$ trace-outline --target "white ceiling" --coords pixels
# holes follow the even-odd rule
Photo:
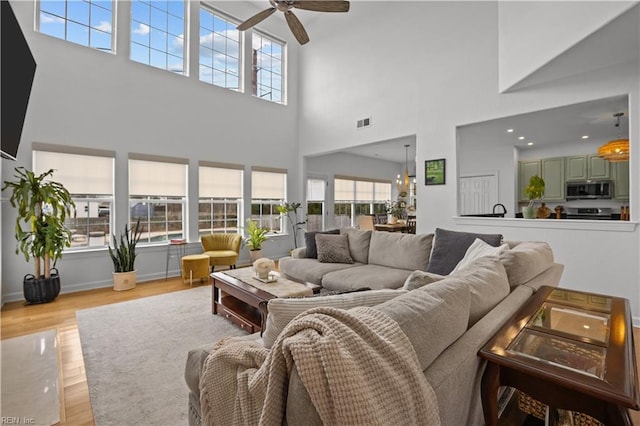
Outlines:
[[[535,148],[549,144],[576,142],[582,141],[582,136],[588,136],[590,140],[610,140],[615,138],[619,135],[625,138],[629,137],[628,96],[614,97],[508,117],[460,127],[459,132],[465,140],[472,139],[474,143],[495,145],[500,144],[519,147],[527,147],[529,142],[533,142]],[[619,127],[615,127],[616,120],[612,114],[623,111]],[[508,129],[515,129],[512,133],[507,132]],[[525,140],[518,140],[520,136],[524,136]]]

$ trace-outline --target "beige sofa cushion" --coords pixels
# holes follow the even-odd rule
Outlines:
[[[429,285],[426,288],[445,282],[449,282],[453,285],[468,287],[471,294],[469,320],[469,328],[473,325],[507,296],[510,292],[510,287],[505,269],[499,258],[494,256],[489,256],[476,259],[467,267],[459,271],[448,276],[446,280],[443,280],[438,283]]]
[[[447,277],[442,275],[416,270],[410,274],[408,278],[406,279],[402,289],[410,291],[441,280]]]
[[[551,267],[554,262],[553,251],[547,242],[527,241],[525,242],[508,242],[512,248],[500,254],[500,258],[505,268],[511,288],[520,285],[532,279]]]
[[[269,300],[267,306],[268,313],[266,321],[266,326],[262,335],[265,348],[271,348],[276,339],[287,324],[299,314],[309,309],[316,307],[333,307],[343,309],[349,309],[354,307],[363,306],[371,307],[406,293],[406,291],[400,290],[395,290],[386,289],[380,290],[362,291],[335,295],[295,298],[277,298]]]
[[[422,369],[426,369],[437,357],[443,351],[460,337],[466,331],[469,317],[470,297],[470,292],[468,287],[456,285],[443,280],[434,284],[417,289],[380,305],[373,307],[388,315],[398,323],[413,345]]]
[[[479,238],[476,238],[466,251],[464,256],[451,272],[456,272],[470,265],[475,260],[482,257],[491,256],[499,256],[503,251],[509,250],[509,246],[505,244],[495,247],[485,242]]]
[[[371,235],[372,231],[370,230],[362,230],[354,228],[340,228],[340,234],[348,235],[349,249],[352,259],[356,262],[363,263],[368,263],[369,252]]]
[[[372,232],[369,253],[369,264],[409,270],[425,270],[429,260],[433,238],[433,234],[411,234],[387,232]]]

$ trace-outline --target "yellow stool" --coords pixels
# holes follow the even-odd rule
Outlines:
[[[197,254],[195,255],[189,255],[181,257],[182,263],[182,277],[183,281],[188,278],[191,286],[194,278],[202,280],[209,277],[209,256],[202,254]]]

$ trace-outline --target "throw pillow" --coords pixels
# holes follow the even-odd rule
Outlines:
[[[325,231],[316,231],[306,232],[305,235],[306,257],[309,258],[317,258],[317,249],[315,237],[318,234],[339,234],[341,230],[337,229]]]
[[[510,287],[505,268],[499,258],[494,256],[478,258],[465,268],[450,275],[444,280],[426,287],[427,289],[436,285],[440,285],[446,281],[462,287],[469,288],[471,296],[470,302],[469,327],[473,326],[477,321],[483,317],[509,295],[510,291]]]
[[[405,282],[402,288],[406,290],[410,291],[441,280],[446,277],[441,275],[417,270],[412,272]]]
[[[455,267],[464,256],[469,246],[478,238],[491,245],[496,247],[501,244],[502,238],[502,234],[479,234],[473,233],[452,231],[439,228],[436,228],[434,242],[430,260],[426,270],[430,272],[442,275],[447,275],[452,272]]]
[[[554,263],[554,258],[552,250],[548,243],[542,242],[527,241],[516,244],[512,249],[505,251],[500,254],[500,258],[506,270],[511,287],[517,286],[529,281],[549,268]]]
[[[406,293],[402,290],[383,289],[383,290],[360,291],[328,296],[322,295],[313,297],[293,298],[275,298],[268,301],[266,323],[262,336],[265,348],[271,348],[276,339],[287,324],[299,314],[309,309],[317,307],[333,307],[343,309],[348,309],[359,306],[364,306],[371,307]]]
[[[340,234],[347,235],[349,242],[349,248],[351,256],[354,262],[364,263],[364,264],[368,263],[370,242],[372,231],[370,230],[364,230],[352,228],[340,228]]]
[[[348,238],[346,235],[336,235],[316,234],[316,243],[318,254],[318,261],[322,263],[346,263],[350,264],[355,263],[351,257],[349,249]]]
[[[452,272],[456,272],[466,267],[476,259],[488,256],[499,256],[503,252],[509,250],[508,244],[503,244],[498,247],[491,246],[477,237],[467,250],[462,260],[455,267]]]
[[[470,292],[469,287],[449,285],[446,279],[433,284],[411,291],[401,296],[374,307],[386,314],[398,323],[400,327],[410,340],[414,348],[422,369],[426,369],[441,353],[466,332],[470,311]]]

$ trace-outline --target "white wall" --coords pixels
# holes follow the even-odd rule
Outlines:
[[[637,2],[622,1],[616,2],[591,1],[587,2],[571,1],[542,2],[536,1],[523,1],[521,2],[502,2],[499,6],[499,73],[500,91],[503,92],[533,73],[610,21],[634,6]],[[586,65],[593,67],[601,65],[592,59]],[[615,46],[610,46],[610,51],[616,51]]]
[[[31,168],[31,142],[39,142],[115,150],[116,154],[116,233],[123,228],[128,216],[127,185],[127,157],[130,152],[189,158],[191,188],[188,209],[190,252],[200,252],[197,231],[197,166],[199,160],[245,164],[245,207],[249,207],[250,167],[255,165],[289,169],[289,199],[301,199],[300,165],[297,156],[298,84],[298,45],[281,19],[275,17],[264,22],[261,28],[288,42],[288,105],[284,106],[254,98],[248,93],[241,94],[199,82],[195,66],[191,76],[185,77],[129,61],[127,54],[128,2],[118,2],[119,28],[124,32],[118,42],[118,54],[114,55],[76,45],[33,31],[34,1],[11,1],[12,5],[37,63],[35,78],[17,161],[2,160],[2,180],[12,177],[14,166],[22,165]],[[111,285],[112,264],[105,249],[88,252],[66,254],[58,264],[62,282],[62,292]],[[25,262],[23,257],[14,255],[15,243],[13,232],[15,215],[8,202],[2,202],[2,289],[4,302],[22,299],[22,277],[32,271],[32,265]],[[139,281],[164,277],[166,246],[142,248],[136,265]],[[229,14],[243,20],[261,10],[249,2],[221,2],[216,5]],[[283,236],[265,247],[265,255],[276,258],[286,254],[293,245],[289,238]],[[198,23],[191,21],[191,34],[197,41]],[[248,262],[248,254],[244,248],[240,262]],[[192,56],[197,58],[197,49],[197,44],[191,48]],[[191,9],[197,11],[198,2],[191,2]],[[178,265],[174,262],[171,269],[176,274]]]
[[[436,158],[447,158],[447,185],[418,187],[418,232],[430,232],[436,227],[483,232],[502,232],[506,239],[531,239],[548,241],[553,247],[557,262],[565,264],[562,286],[622,296],[630,300],[635,320],[640,324],[640,266],[637,261],[640,256],[640,232],[636,230],[620,232],[595,230],[550,229],[492,222],[465,224],[456,220],[456,126],[507,116],[628,93],[630,97],[629,117],[640,117],[638,63],[592,71],[504,95],[499,94],[499,73],[498,6],[496,2],[395,2],[392,9],[385,2],[352,2],[348,32],[322,27],[319,23],[311,29],[316,37],[301,53],[301,86],[300,147],[302,156],[407,134],[417,133],[417,163]],[[633,221],[638,221],[640,191],[637,184],[640,164],[639,124],[636,120],[630,124],[631,154],[631,208]],[[368,132],[356,131],[351,122],[365,111],[381,118]],[[532,31],[544,32],[548,29],[531,26]],[[626,13],[640,13],[637,7]]]

